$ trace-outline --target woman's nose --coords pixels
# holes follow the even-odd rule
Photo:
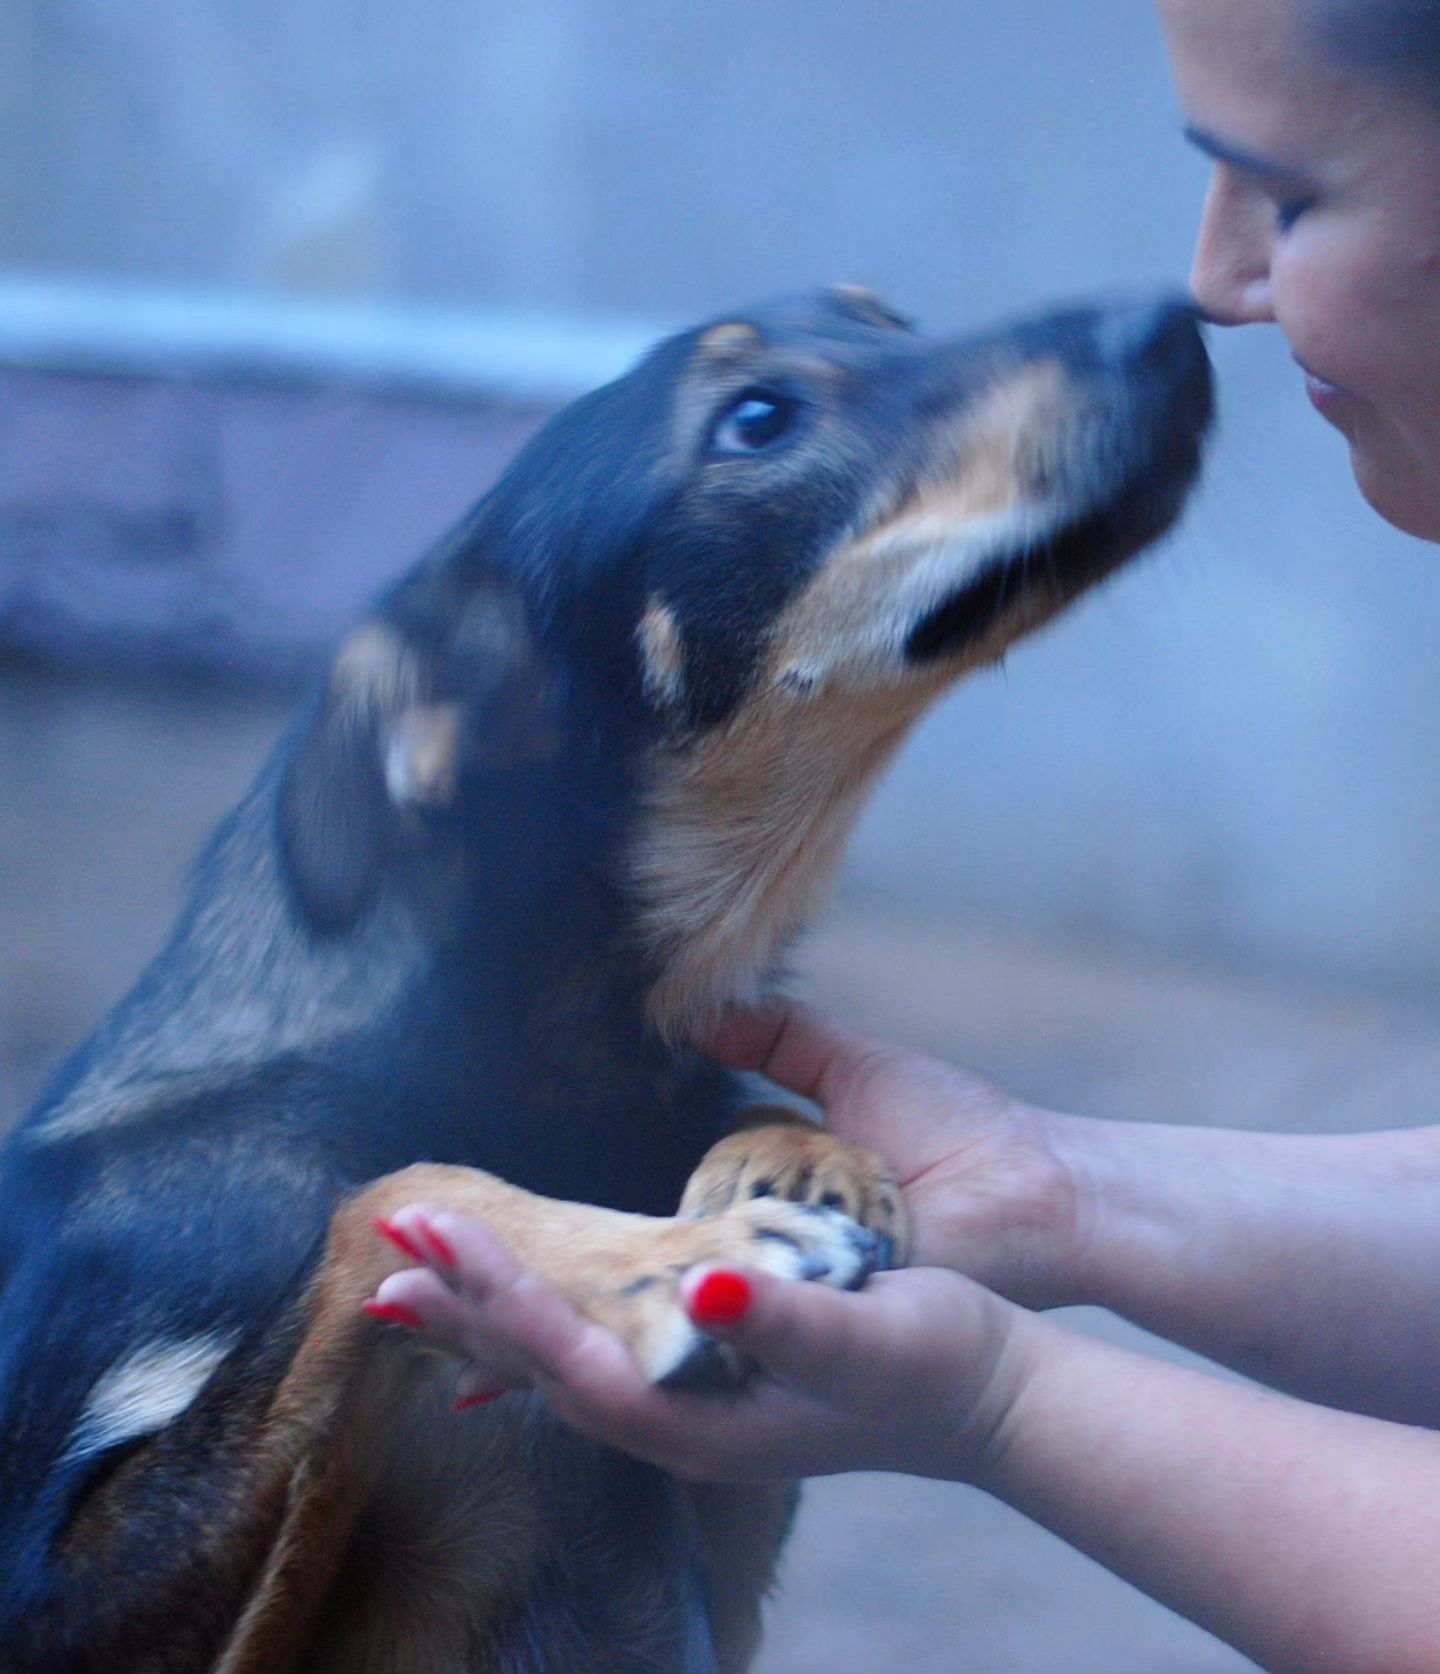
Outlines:
[[[1274,322],[1270,283],[1270,265],[1274,228],[1273,211],[1265,200],[1228,179],[1222,165],[1213,172],[1199,226],[1190,282],[1198,309],[1205,319],[1224,326]]]

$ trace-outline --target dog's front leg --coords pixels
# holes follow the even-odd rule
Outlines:
[[[308,1427],[310,1445],[296,1461],[285,1522],[241,1621],[217,1667],[217,1674],[269,1674],[306,1664],[296,1649],[308,1643],[403,1413],[415,1401],[418,1380],[448,1375],[422,1338],[368,1317],[362,1306],[384,1279],[404,1265],[403,1257],[375,1228],[418,1201],[483,1219],[521,1264],[555,1284],[576,1307],[620,1335],[649,1377],[658,1382],[727,1384],[742,1372],[732,1355],[693,1326],[679,1298],[683,1275],[697,1265],[749,1266],[847,1287],[859,1283],[884,1252],[883,1241],[831,1206],[766,1197],[737,1202],[726,1211],[695,1218],[653,1218],[541,1198],[478,1170],[419,1164],[381,1179],[346,1201],[332,1219],[325,1256],[311,1289],[306,1338],[273,1404],[277,1425]],[[787,1494],[750,1524],[751,1542],[768,1525],[777,1545]],[[718,1519],[704,1516],[708,1550]],[[745,1666],[726,1656],[723,1668]],[[753,1600],[753,1582],[739,1590]]]
[[[685,1272],[699,1265],[752,1266],[783,1276],[818,1280],[841,1288],[856,1285],[889,1254],[885,1241],[833,1205],[774,1197],[740,1201],[707,1216],[651,1217],[540,1197],[478,1171],[419,1164],[377,1182],[341,1212],[332,1244],[344,1269],[343,1289],[348,1304],[357,1308],[378,1282],[373,1222],[390,1218],[407,1204],[421,1202],[482,1218],[521,1265],[550,1281],[576,1308],[621,1336],[648,1377],[657,1382],[685,1382],[700,1349],[712,1360],[714,1347],[690,1321],[679,1296]]]

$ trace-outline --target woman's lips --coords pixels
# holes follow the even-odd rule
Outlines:
[[[1328,416],[1352,402],[1354,398],[1349,391],[1316,373],[1302,362],[1298,362],[1304,375],[1307,396],[1318,411]]]

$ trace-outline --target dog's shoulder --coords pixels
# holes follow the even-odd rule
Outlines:
[[[0,1622],[24,1604],[25,1577],[43,1566],[46,1546],[120,1459],[174,1423],[206,1389],[227,1377],[254,1385],[280,1375],[285,1355],[279,1339],[296,1330],[307,1275],[317,1265],[333,1206],[346,1186],[342,1174],[313,1146],[268,1142],[262,1126],[275,1088],[242,1084],[156,1093],[120,1125],[52,1137],[44,1128],[45,1107],[13,1134],[0,1156],[0,1431],[8,1439],[0,1470]],[[255,1114],[259,1131],[247,1131],[246,1114]]]

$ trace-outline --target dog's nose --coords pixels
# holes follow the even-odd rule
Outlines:
[[[1139,303],[1122,304],[1102,312],[1096,323],[1096,345],[1101,358],[1109,365],[1129,364],[1142,359],[1159,359],[1192,348],[1198,340],[1198,315],[1192,303],[1182,295],[1173,294]]]

